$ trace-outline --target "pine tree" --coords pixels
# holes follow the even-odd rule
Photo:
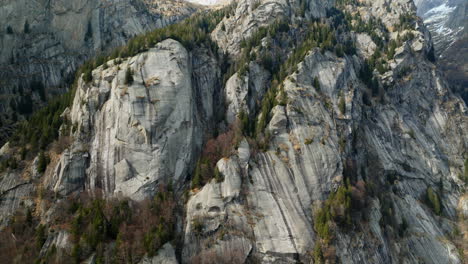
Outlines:
[[[6,30],[8,35],[9,33],[10,35],[14,33],[12,27],[9,25],[8,25]]]
[[[131,68],[129,66],[126,71],[124,83],[127,85],[131,85],[132,84],[134,80],[133,77],[133,72]]]
[[[44,152],[40,152],[38,159],[37,171],[40,173],[46,172],[45,171],[49,162],[49,158]]]
[[[28,20],[26,20],[24,26],[24,33],[26,34],[30,33],[30,26]]]

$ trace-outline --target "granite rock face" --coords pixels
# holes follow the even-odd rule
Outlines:
[[[462,197],[464,184],[458,177],[462,172],[468,139],[466,132],[468,127],[467,107],[461,99],[453,95],[434,65],[427,58],[432,46],[431,37],[420,20],[412,30],[414,37],[397,49],[396,55],[389,63],[390,67],[380,78],[389,85],[378,98],[373,98],[370,105],[362,100],[369,91],[359,77],[362,60],[373,54],[374,43],[365,33],[356,37],[358,55],[340,58],[333,54],[316,49],[310,51],[294,73],[283,82],[288,104],[272,108],[272,117],[267,128],[271,136],[269,150],[254,156],[245,155],[247,162],[240,162],[240,157],[249,147],[247,141],[240,144],[237,154],[219,161],[218,168],[226,179],[219,183],[213,181],[192,195],[187,205],[187,215],[185,231],[184,259],[188,260],[216,249],[219,245],[209,241],[222,236],[222,241],[234,245],[241,236],[253,247],[249,256],[263,263],[309,263],[315,245],[320,239],[314,229],[314,218],[318,206],[343,183],[345,175],[358,181],[375,182],[382,194],[368,197],[368,219],[359,223],[354,230],[337,229],[333,244],[336,256],[344,263],[463,263],[453,242],[446,238],[454,230],[457,219],[457,206],[462,213],[465,203]],[[391,14],[387,12],[385,1],[372,1],[365,7],[359,7],[362,17],[378,17],[391,30],[399,20],[399,15],[415,9],[412,1],[390,1]],[[245,103],[246,80],[235,75],[227,82],[228,116],[232,119],[238,109],[249,110]],[[443,217],[437,216],[424,202],[428,188],[440,189]],[[235,39],[224,47],[235,54]],[[237,246],[237,252],[244,254],[246,241]],[[391,210],[393,226],[387,223],[389,205]],[[226,43],[218,35],[214,35],[222,48]],[[313,86],[315,77],[319,80],[320,90]],[[398,72],[409,67],[410,71],[403,76]],[[394,227],[409,226],[403,233]],[[389,34],[396,39],[397,32]]]
[[[253,62],[249,66],[249,72],[244,76],[240,76],[237,73],[230,77],[226,84],[225,90],[226,108],[227,106],[226,117],[228,123],[233,123],[240,113],[250,114],[254,112],[257,101],[262,98],[267,88],[268,81],[270,77],[270,73],[261,66]]]
[[[34,105],[42,105],[47,98],[59,93],[63,93],[69,84],[77,67],[87,59],[97,54],[108,51],[112,48],[123,45],[129,38],[156,28],[165,26],[186,17],[196,10],[184,1],[173,0],[155,1],[151,0],[123,1],[118,0],[104,1],[93,0],[89,1],[80,0],[66,1],[14,1],[3,1],[0,5],[0,64],[1,68],[0,75],[0,91],[2,95],[0,107],[0,119],[4,125],[0,133],[0,144],[4,143],[8,134],[10,124],[35,110]]]
[[[419,16],[423,18],[425,23],[433,35],[436,48],[437,54],[443,56],[444,52],[456,41],[465,34],[466,35],[468,23],[466,20],[468,15],[468,7],[465,1],[457,0],[416,0],[415,3],[417,7],[417,12]]]
[[[213,32],[212,37],[217,43],[219,47],[232,56],[237,56],[240,51],[240,47],[242,40],[247,39],[261,27],[267,26],[282,18],[289,18],[294,17],[294,10],[299,7],[299,1],[269,0],[241,0],[237,2],[237,6],[233,15],[226,17],[221,21]],[[332,7],[334,0],[319,1],[315,0],[306,1],[309,8],[306,15],[309,19],[311,17],[317,18],[326,16],[326,9]]]
[[[140,264],[177,264],[179,263],[176,258],[175,252],[173,247],[171,244],[167,243],[156,253],[154,257],[150,258],[151,257],[146,257],[142,259],[139,263]]]
[[[76,139],[71,148],[63,153],[61,159],[56,168],[56,179],[53,189],[65,195],[80,189],[92,190],[101,189],[108,196],[119,195],[139,200],[144,199],[154,192],[157,185],[162,182],[172,181],[177,185],[184,181],[191,169],[202,143],[201,135],[206,124],[213,116],[213,90],[219,73],[207,50],[197,50],[197,55],[192,56],[179,42],[169,39],[157,44],[155,48],[117,64],[113,61],[109,62],[106,70],[102,66],[93,71],[93,80],[89,83],[80,80],[74,102],[70,112],[70,119],[77,129],[74,135]],[[192,64],[197,64],[199,60],[211,62],[204,68],[198,67],[196,71],[192,71]],[[130,84],[126,80],[126,72],[133,72],[133,80]]]
[[[4,173],[0,181],[0,228],[2,228],[9,223],[11,215],[17,210],[25,206],[28,207],[33,203],[31,196],[35,188],[31,181],[14,172]]]
[[[53,160],[43,180],[41,175],[31,176],[45,188],[63,197],[70,197],[81,192],[102,190],[105,197],[126,197],[138,201],[155,196],[159,184],[172,182],[182,210],[176,224],[175,243],[164,245],[154,257],[144,257],[139,263],[317,263],[317,249],[323,247],[322,257],[331,262],[354,263],[463,263],[454,234],[467,215],[466,184],[460,175],[464,175],[468,142],[468,109],[465,103],[450,91],[449,86],[429,57],[433,46],[430,34],[419,18],[409,28],[399,29],[400,15],[416,12],[411,0],[373,1],[368,0],[359,5],[346,5],[345,10],[367,21],[380,19],[384,28],[376,29],[377,34],[388,34],[389,39],[400,40],[393,57],[388,56],[383,70],[371,72],[377,84],[373,89],[362,77],[365,61],[373,56],[378,45],[367,32],[351,32],[347,35],[356,42],[356,54],[341,54],[317,46],[306,51],[289,75],[281,81],[275,104],[263,132],[269,143],[260,149],[258,137],[239,138],[231,152],[216,163],[216,171],[223,177],[216,177],[200,188],[189,189],[188,182],[208,135],[218,126],[220,132],[236,122],[242,112],[257,120],[261,102],[271,85],[273,76],[256,61],[248,62],[247,70],[230,75],[223,88],[220,56],[201,46],[189,51],[175,40],[168,39],[131,58],[110,61],[94,70],[90,83],[80,78],[72,107],[64,112],[76,129],[71,131],[72,144]],[[308,1],[305,13],[300,19],[295,13],[300,1],[256,1],[239,1],[234,13],[224,18],[211,35],[222,51],[234,58],[240,54],[242,40],[282,16],[293,24],[327,16],[326,8],[335,5],[334,1]],[[10,171],[1,178],[2,200],[0,204],[1,220],[8,218],[8,211],[19,207],[19,198],[29,195],[37,185],[15,171]],[[352,207],[345,224],[330,220],[326,222],[333,231],[328,240],[320,234],[317,218],[321,210],[343,186],[348,186]],[[48,237],[45,248],[55,244],[66,247],[67,232],[58,232]],[[0,151],[1,155],[9,155],[7,144]],[[332,214],[344,214],[344,204]],[[87,262],[94,263],[96,255],[92,255]],[[216,118],[225,114],[225,122]]]
[[[468,2],[461,0],[417,0],[415,3],[417,7],[417,13],[424,21],[432,35],[434,40],[435,53],[437,57],[439,67],[445,74],[446,78],[449,82],[453,91],[461,95],[465,102],[468,102],[468,44]]]

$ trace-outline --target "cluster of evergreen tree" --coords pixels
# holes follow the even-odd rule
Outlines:
[[[17,129],[9,140],[13,146],[25,148],[35,153],[40,150],[44,150],[48,145],[58,138],[59,129],[62,124],[68,124],[68,120],[63,119],[61,116],[66,107],[70,106],[73,99],[73,92],[70,91],[50,101],[47,106],[34,113],[28,120],[19,124]]]
[[[70,209],[73,216],[71,223],[70,232],[72,236],[73,246],[71,254],[75,263],[79,263],[94,252],[98,261],[111,258],[113,263],[135,263],[145,254],[152,257],[160,247],[174,238],[175,217],[174,212],[176,204],[171,184],[166,187],[161,185],[154,199],[136,203],[128,200],[114,201],[107,201],[100,199],[93,199],[84,203],[76,201]]]
[[[270,87],[264,97],[258,111],[250,116],[244,114],[240,117],[247,136],[252,136],[257,138],[268,139],[269,137],[263,133],[264,129],[271,118],[271,110],[275,105],[284,104],[287,100],[280,84],[284,81],[285,78],[297,70],[297,66],[313,48],[318,48],[323,52],[329,51],[334,52],[341,57],[348,55],[354,55],[356,51],[353,40],[348,36],[343,33],[348,31],[350,25],[343,12],[336,9],[329,9],[327,19],[312,21],[308,23],[302,23],[298,25],[289,25],[288,21],[284,20],[278,20],[270,26],[261,28],[250,38],[242,42],[241,47],[243,48],[241,57],[228,72],[228,77],[237,71],[241,75],[245,74],[248,70],[250,61],[255,61],[261,65],[270,72],[272,77]],[[278,92],[281,93],[281,100],[276,100]],[[319,91],[320,87],[317,81],[316,87]],[[286,54],[284,50],[292,51]],[[267,44],[261,43],[263,39]],[[292,39],[296,42],[288,41]]]
[[[42,193],[39,199],[46,199],[56,204],[57,210],[47,223],[42,224],[29,208],[19,210],[14,214],[11,224],[6,228],[0,230],[0,260],[7,261],[8,256],[20,263],[80,263],[94,254],[96,263],[138,263],[144,255],[154,256],[160,247],[174,238],[176,202],[171,184],[160,186],[155,197],[138,202],[125,199],[102,199],[97,193],[92,197],[86,194],[58,200],[51,194]],[[71,249],[59,249],[54,246],[48,248],[47,252],[40,254],[49,233],[53,233],[57,227],[65,228],[70,232]]]
[[[129,40],[127,45],[116,49],[108,55],[102,54],[84,63],[77,71],[75,81],[70,91],[49,101],[47,105],[35,113],[27,121],[20,123],[9,141],[15,146],[28,149],[33,154],[46,149],[48,145],[58,138],[58,132],[61,125],[64,124],[70,126],[69,121],[64,119],[60,116],[67,107],[71,106],[77,85],[78,78],[82,76],[85,83],[92,81],[92,70],[102,65],[107,61],[113,59],[121,60],[123,58],[133,56],[150,48],[160,41],[170,38],[174,39],[180,42],[187,48],[191,50],[198,46],[204,46],[209,48],[216,54],[219,52],[215,43],[211,41],[209,34],[221,20],[224,17],[231,14],[235,8],[234,4],[227,7],[211,12],[205,11],[198,13],[187,19],[181,22],[164,28],[160,28]],[[36,82],[32,82],[33,90],[38,90],[40,94],[44,94],[45,99],[44,87]],[[132,74],[127,72],[126,79],[131,84]],[[29,23],[25,24],[25,32],[29,32]],[[23,107],[25,112],[29,109]]]
[[[159,42],[170,38],[179,41],[187,50],[192,50],[196,47],[204,46],[210,49],[216,54],[218,54],[218,50],[217,46],[211,39],[209,35],[224,17],[230,15],[235,9],[235,3],[224,8],[213,11],[204,11],[196,14],[186,19],[179,23],[173,24],[166,27],[156,29],[152,31],[135,37],[129,40],[126,45],[115,49],[109,55],[103,54],[96,56],[96,58],[85,63],[78,72],[84,73],[83,78],[86,83],[92,81],[92,70],[106,63],[106,61],[114,59],[121,59],[134,56],[153,47]]]

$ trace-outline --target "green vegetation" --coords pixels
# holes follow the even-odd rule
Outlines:
[[[9,24],[6,29],[7,34],[11,35],[11,34],[15,33],[14,32],[11,26]]]
[[[277,101],[277,94],[282,91],[281,84],[285,78],[297,70],[297,66],[314,47],[320,48],[322,52],[329,51],[335,51],[337,43],[336,35],[336,31],[326,23],[313,22],[298,29],[304,32],[302,36],[297,36],[300,40],[298,46],[292,49],[293,51],[287,58],[272,54],[271,49],[260,46],[256,52],[258,53],[257,60],[265,69],[269,70],[273,77],[269,88],[262,101],[259,111],[257,121],[249,121],[256,124],[254,129],[249,127],[247,135],[254,136],[260,144],[262,150],[267,148],[269,135],[264,133],[265,128],[271,118],[271,109],[278,104],[284,103],[285,100]],[[287,37],[288,33],[291,29],[287,22],[283,20],[278,20],[269,27],[265,28],[260,28],[250,39],[243,42],[243,55],[236,65],[240,65],[240,72],[245,72],[247,68],[247,63],[251,58],[252,50],[260,44],[261,40],[267,37],[272,42],[282,43],[283,45],[288,43]],[[320,85],[316,77],[314,80],[314,87],[319,91]],[[335,18],[341,22],[336,22],[338,29],[343,21],[343,19]],[[343,53],[351,51],[345,50],[340,47]],[[294,45],[294,42],[287,45]]]
[[[438,215],[441,215],[441,207],[439,195],[430,187],[428,187],[426,194],[426,201],[429,207],[433,209],[434,213]]]
[[[4,261],[11,261],[7,263],[34,263],[34,261],[39,255],[39,253],[46,239],[48,229],[46,226],[39,224],[37,219],[33,217],[30,208],[23,208],[13,213],[9,225],[4,228],[0,231],[0,255]],[[41,263],[38,260],[37,263]]]
[[[334,222],[342,226],[351,226],[351,188],[348,183],[339,187],[337,191],[331,194],[329,198],[325,201],[324,206],[315,213],[314,222],[314,227],[319,237],[328,243],[332,238],[333,234],[331,228],[331,222]]]
[[[324,202],[323,207],[317,210],[314,215],[314,227],[317,237],[312,255],[314,259],[315,263],[325,263],[329,262],[334,263],[336,256],[335,250],[331,243],[334,237],[334,230],[339,227],[347,228],[351,226],[351,215],[352,197],[352,188],[348,181],[344,185],[340,186],[336,191],[330,195],[328,199]]]
[[[321,91],[320,81],[319,83],[318,77],[314,77],[313,84],[314,87],[318,92]]]
[[[253,1],[252,10],[254,10],[258,8],[261,4],[261,1],[259,0],[255,0],[257,1]]]
[[[86,69],[86,70],[83,75],[83,80],[86,84],[87,83],[91,82],[93,78],[92,75],[92,69]]]
[[[468,184],[468,158],[466,158],[464,164],[464,173],[460,175],[460,179],[466,184]]]
[[[85,34],[85,42],[91,40],[93,38],[93,34],[92,25],[90,21],[89,21],[87,25],[87,30]]]
[[[202,186],[203,186],[202,179],[203,179],[202,170],[203,170],[202,166],[206,166],[207,161],[202,162],[204,161],[200,160],[202,159],[198,160],[192,177],[192,181],[191,184],[192,188],[198,188]]]
[[[405,218],[402,218],[402,221],[400,225],[398,230],[399,232],[400,237],[403,237],[405,233],[408,228],[408,224]]]
[[[230,130],[226,132],[219,135],[215,138],[210,139],[205,145],[202,153],[200,158],[197,163],[192,177],[191,188],[197,188],[201,187],[210,181],[214,178],[216,182],[220,182],[224,180],[224,176],[219,171],[216,165],[218,161],[222,158],[230,156],[232,152],[236,142],[239,136],[239,132],[235,128],[231,128]]]
[[[322,250],[322,246],[320,242],[318,241],[316,241],[313,252],[314,263],[321,264],[319,263],[324,263],[323,253]]]
[[[192,222],[192,229],[195,234],[199,235],[203,232],[204,226],[201,220],[197,218],[195,218]]]
[[[415,139],[415,133],[413,129],[412,129],[407,132],[409,136],[413,139]]]
[[[66,124],[69,122],[60,117],[67,106],[71,105],[73,92],[71,90],[65,94],[58,97],[50,101],[47,106],[38,111],[31,116],[27,122],[23,122],[19,124],[17,129],[10,140],[13,146],[21,147],[25,148],[34,153],[36,153],[40,150],[44,150],[49,144],[58,138],[58,130],[62,124]]]
[[[215,166],[214,171],[214,178],[218,183],[224,181],[224,176],[219,170],[217,166]]]
[[[271,87],[265,95],[262,101],[261,108],[259,116],[259,119],[256,125],[255,135],[258,137],[258,136],[262,134],[266,126],[271,118],[271,109],[279,103],[276,101],[277,87],[275,86],[276,87]]]
[[[88,200],[70,205],[70,210],[75,212],[71,222],[70,231],[74,245],[72,255],[76,261],[82,261],[94,251],[97,258],[110,258],[116,263],[135,262],[145,254],[153,256],[161,246],[173,239],[175,219],[174,213],[175,201],[170,185],[166,187],[160,187],[154,199],[136,203],[128,200],[114,201],[106,201],[99,199]],[[111,248],[114,241],[116,246],[114,251],[105,250]]]
[[[44,225],[40,224],[39,225],[36,230],[35,237],[37,250],[38,249],[40,250],[45,242],[47,237],[46,231],[46,227]]]
[[[344,116],[346,113],[346,108],[345,97],[342,95],[341,94],[339,101],[339,105],[338,106],[340,111]]]
[[[26,34],[29,34],[30,32],[30,26],[28,20],[26,20],[24,26],[23,32]]]
[[[39,156],[38,157],[37,170],[40,174],[41,173],[45,172],[46,169],[48,164],[49,164],[50,160],[49,156],[43,152],[40,152]]]
[[[5,170],[10,169],[14,170],[17,169],[18,165],[18,163],[15,157],[8,157],[10,158],[3,159],[0,163],[0,172],[4,172]]]
[[[360,70],[359,75],[360,78],[364,83],[368,87],[372,90],[372,95],[376,96],[377,94],[378,96],[379,85],[378,80],[373,74],[373,68],[371,64],[366,60]]]
[[[134,75],[133,70],[129,67],[128,67],[125,74],[125,78],[124,82],[126,85],[130,85],[132,84],[134,80],[133,75]]]
[[[371,19],[365,23],[358,15],[354,17],[335,8],[327,10],[327,18],[298,25],[291,25],[285,20],[278,20],[270,26],[260,28],[251,38],[243,40],[241,44],[242,50],[242,56],[230,68],[227,72],[225,80],[237,71],[241,76],[249,70],[249,62],[254,60],[270,72],[272,76],[270,86],[257,110],[248,116],[244,112],[239,115],[242,126],[242,130],[245,136],[255,138],[256,143],[261,150],[267,150],[269,135],[264,131],[271,118],[271,110],[277,105],[287,104],[287,100],[278,100],[278,95],[283,90],[282,83],[286,77],[297,71],[297,66],[312,49],[317,48],[322,52],[332,51],[341,57],[357,54],[354,42],[349,36],[341,33],[353,29],[359,32],[365,32],[369,34],[382,50],[389,35],[381,20]],[[372,75],[375,68],[382,73],[386,71],[385,62],[380,59],[381,54],[379,49],[370,60],[363,65],[360,74],[361,78],[372,90],[374,95],[379,94],[379,83],[377,78]],[[320,83],[316,75],[312,84],[319,93],[321,89]],[[339,108],[345,115],[346,107],[343,97],[340,101]],[[376,28],[384,34],[382,38],[375,32]],[[357,1],[341,1],[341,4],[355,3]],[[283,51],[287,46],[292,52],[288,54]],[[356,26],[352,26],[352,19],[359,21]],[[302,13],[306,9],[307,5],[301,5]],[[297,39],[295,43],[289,42],[291,38]]]
[[[410,66],[401,66],[403,67],[399,68],[396,74],[397,78],[402,78],[407,76],[411,71],[412,70]]]
[[[46,150],[50,143],[58,139],[58,131],[60,126],[64,124],[71,127],[68,120],[64,119],[60,116],[67,107],[71,106],[79,78],[82,76],[85,83],[92,82],[92,70],[104,64],[107,60],[116,59],[116,63],[120,62],[122,58],[133,56],[153,46],[157,43],[165,39],[170,38],[176,39],[189,49],[193,49],[197,46],[204,46],[209,48],[217,54],[217,47],[210,39],[209,34],[224,16],[234,11],[234,5],[230,6],[213,12],[201,12],[177,24],[155,30],[146,34],[131,39],[126,46],[115,49],[110,56],[100,55],[95,58],[84,63],[77,71],[75,81],[71,88],[68,92],[49,101],[45,107],[36,112],[25,121],[19,124],[16,130],[11,137],[10,141],[14,147],[26,149],[31,157],[41,151]],[[36,89],[43,99],[46,99],[45,92],[41,83],[40,89]],[[92,37],[92,27],[90,22],[86,34],[88,39]],[[7,26],[7,34],[13,34],[12,26]],[[126,74],[126,81],[131,82],[130,74]],[[29,24],[25,24],[25,28],[29,29]],[[10,162],[3,162],[3,165],[12,163]]]
[[[395,52],[398,45],[398,44],[395,40],[391,40],[389,43],[387,50],[387,59],[390,60],[394,58]]]
[[[126,46],[117,49],[112,52],[108,59],[123,58],[130,57],[147,50],[152,47],[153,47],[159,42],[169,38],[179,41],[187,49],[192,50],[196,47],[203,46],[208,47],[217,54],[217,49],[216,44],[212,42],[209,35],[224,16],[233,12],[235,5],[231,5],[225,8],[210,12],[206,11],[201,12],[194,15],[177,24],[173,24],[163,28],[158,28],[151,32],[135,37],[128,42]],[[97,63],[95,67],[102,65]]]
[[[399,16],[400,23],[396,26],[399,31],[407,30],[411,30],[414,29],[414,26],[416,22],[416,16],[415,14],[407,13],[408,14],[403,14]]]
[[[0,231],[0,237],[3,241],[0,245],[0,256],[4,259],[16,259],[15,263],[63,263],[70,262],[70,255],[73,263],[80,263],[94,254],[96,258],[96,263],[103,263],[104,258],[109,263],[138,263],[144,255],[153,256],[162,245],[174,239],[175,216],[176,204],[171,184],[166,185],[160,185],[155,198],[137,202],[125,199],[114,199],[102,200],[97,193],[93,199],[87,193],[83,193],[79,196],[56,201],[53,195],[44,195],[42,199],[47,199],[47,204],[55,204],[57,211],[46,224],[41,224],[31,211],[21,209],[15,213],[10,225]],[[61,231],[67,228],[70,233],[71,250],[51,247],[46,254],[39,254],[51,230]]]

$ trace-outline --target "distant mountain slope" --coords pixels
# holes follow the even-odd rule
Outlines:
[[[451,86],[452,90],[460,94],[467,103],[468,101],[468,1],[464,0],[415,0],[418,10],[418,15],[422,17],[432,35],[436,54],[439,58],[438,63],[446,75]]]
[[[418,15],[423,18],[426,25],[433,35],[433,40],[436,47],[436,53],[440,55],[463,35],[466,22],[466,1],[462,0],[416,0],[415,2],[418,7]]]

